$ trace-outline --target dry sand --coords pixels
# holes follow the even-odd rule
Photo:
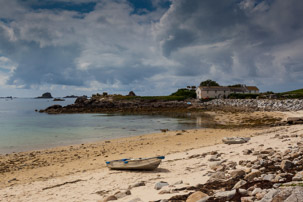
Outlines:
[[[126,190],[128,186],[144,180],[147,186],[132,188],[131,195],[123,198],[118,201],[128,201],[134,198],[138,197],[145,201],[169,198],[172,194],[159,195],[157,190],[153,188],[156,182],[165,181],[171,184],[181,180],[183,184],[174,186],[194,185],[205,182],[209,177],[205,174],[209,171],[208,164],[208,155],[205,159],[200,157],[190,158],[190,156],[211,151],[218,151],[227,159],[238,161],[247,157],[241,155],[242,149],[264,147],[276,147],[282,150],[286,149],[288,145],[301,140],[299,137],[287,142],[270,138],[278,133],[282,135],[296,133],[303,134],[303,126],[298,125],[294,126],[288,126],[268,128],[230,129],[205,129],[182,131],[175,131],[118,139],[90,144],[86,144],[55,148],[41,151],[19,153],[0,157],[0,164],[7,166],[8,172],[0,173],[0,201],[96,201],[101,200],[105,197],[116,192]],[[146,172],[114,171],[108,170],[105,166],[105,161],[129,157],[147,157],[165,154],[166,158],[161,164],[159,168],[153,171]],[[239,145],[227,145],[221,144],[222,138],[231,136],[252,137],[250,143]],[[277,113],[273,115],[284,119],[288,116],[303,116],[303,111],[294,113]],[[224,113],[219,119],[223,119]]]

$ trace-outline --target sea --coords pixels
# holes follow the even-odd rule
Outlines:
[[[180,130],[199,128],[203,127],[196,118],[191,117],[189,113],[181,116],[175,114],[155,115],[108,114],[60,114],[52,115],[36,112],[54,104],[59,104],[63,106],[74,103],[75,99],[69,98],[59,102],[51,99],[17,98],[12,99],[0,99],[0,154],[3,154],[43,149],[59,146],[86,143],[102,140],[106,140],[124,137],[160,132],[161,129]]]

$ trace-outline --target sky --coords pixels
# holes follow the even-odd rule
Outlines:
[[[297,0],[105,0],[0,0],[0,96],[34,97],[50,91],[53,96],[78,95],[90,95],[95,93],[126,94],[132,90],[138,95],[168,95],[180,88],[197,85],[202,81],[212,79],[222,85],[243,84],[257,86],[262,92],[269,91],[279,92],[303,88],[303,0]]]

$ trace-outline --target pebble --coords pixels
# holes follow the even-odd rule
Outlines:
[[[163,187],[168,186],[170,185],[166,182],[162,181],[161,181],[157,183],[156,183],[154,187],[154,189],[159,190]]]

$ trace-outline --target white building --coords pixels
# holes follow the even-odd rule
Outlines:
[[[218,86],[199,86],[196,91],[197,97],[197,99],[214,98],[227,98],[228,96],[229,95],[233,93],[250,94],[255,94],[259,93],[259,89],[255,86],[251,86],[241,85],[243,86],[236,87]]]

